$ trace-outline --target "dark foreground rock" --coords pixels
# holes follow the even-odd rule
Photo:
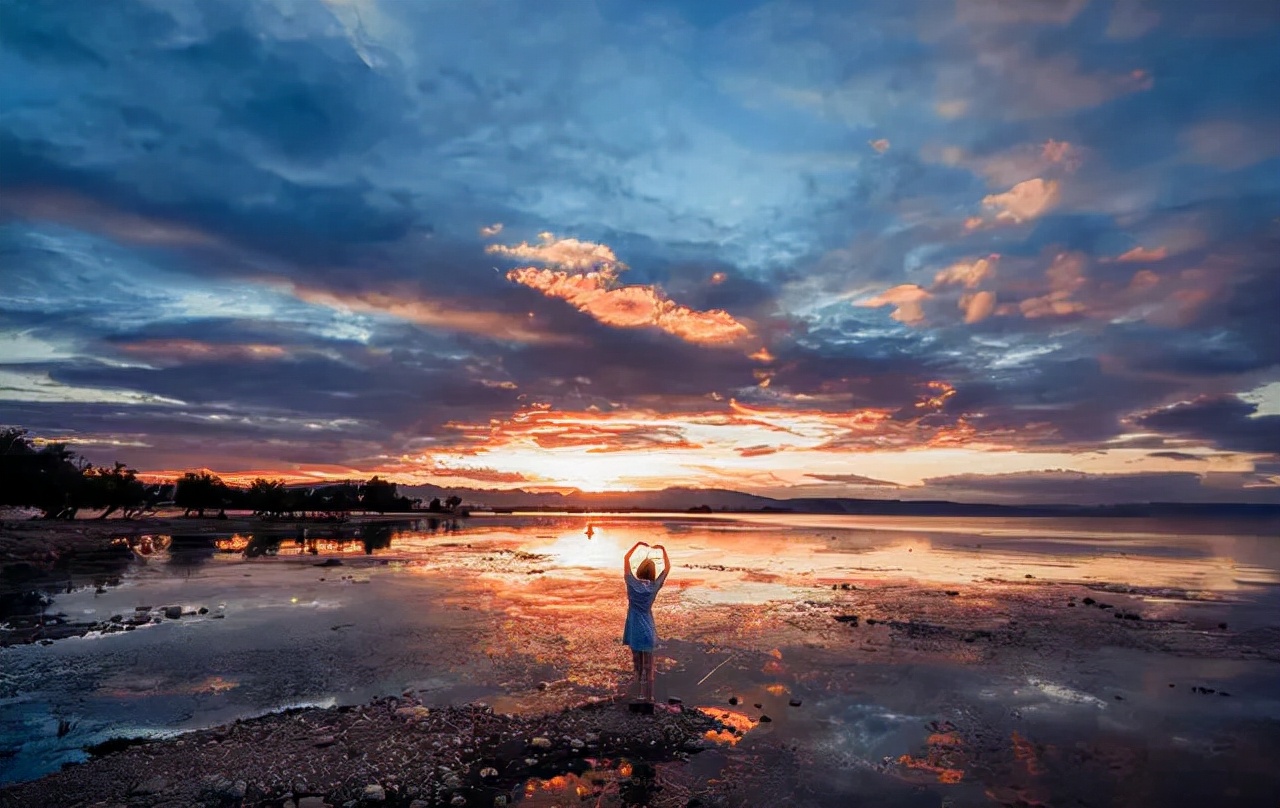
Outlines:
[[[643,788],[643,780],[630,772],[652,771],[652,763],[684,759],[704,747],[706,731],[728,729],[713,719],[694,710],[639,716],[607,701],[536,717],[500,716],[484,705],[431,709],[411,699],[388,698],[359,707],[299,709],[193,733],[168,741],[105,744],[99,757],[36,781],[0,789],[0,806],[284,806],[289,803],[298,806],[494,806],[515,802],[532,778],[546,779],[612,768],[627,773],[621,790]]]

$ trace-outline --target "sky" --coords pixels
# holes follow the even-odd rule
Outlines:
[[[403,484],[612,490],[706,485],[777,496],[925,497],[995,501],[1280,501],[1280,26],[1280,5],[1249,0],[979,0],[751,1],[195,0],[0,1],[0,422],[155,475],[204,467],[238,480],[260,475],[298,481],[386,476]]]

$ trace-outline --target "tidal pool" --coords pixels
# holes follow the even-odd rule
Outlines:
[[[736,731],[706,740],[714,748],[662,773],[676,790],[718,778],[741,804],[837,804],[853,798],[888,805],[1096,804],[1251,805],[1280,789],[1271,761],[1280,753],[1280,549],[1274,524],[1132,520],[940,519],[670,514],[478,516],[456,521],[380,522],[290,534],[166,535],[133,541],[109,576],[50,583],[45,611],[89,624],[177,605],[185,615],[118,631],[0,649],[0,783],[31,779],[85,757],[84,747],[113,737],[171,734],[302,704],[345,704],[412,689],[430,704],[486,701],[502,712],[537,712],[617,692],[626,685],[630,657],[619,641],[625,608],[620,557],[636,541],[667,545],[675,567],[655,609],[660,633],[658,697],[724,715]],[[530,784],[525,798],[537,805],[582,786],[572,778]]]

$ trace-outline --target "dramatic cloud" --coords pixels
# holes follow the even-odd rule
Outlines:
[[[1136,420],[1140,427],[1168,435],[1209,442],[1224,449],[1280,455],[1280,415],[1258,415],[1258,404],[1246,401],[1236,396],[1200,397],[1199,398],[1142,414]]]
[[[118,2],[5,4],[0,12],[0,75],[7,76],[0,139],[0,421],[76,443],[94,463],[120,459],[155,473],[197,467],[328,480],[378,472],[411,482],[605,488],[715,485],[756,491],[982,499],[1274,497],[1279,457],[1274,432],[1280,349],[1275,255],[1280,254],[1280,123],[1273,106],[1280,18],[1262,2],[1158,3],[1151,0],[982,0],[839,3],[787,0],[740,4],[583,2],[552,4],[437,2],[219,1]]]
[[[624,328],[654,326],[681,339],[700,344],[730,344],[749,336],[748,328],[724,310],[699,311],[677,304],[652,285],[626,285],[618,283],[618,274],[625,269],[608,246],[571,239],[555,239],[550,233],[542,233],[538,244],[522,243],[513,247],[494,245],[487,248],[488,252],[513,258],[538,262],[564,268],[560,270],[529,267],[519,268],[506,273],[509,279],[539,291],[549,297],[561,299],[606,325]]]

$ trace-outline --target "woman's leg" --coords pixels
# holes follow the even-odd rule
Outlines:
[[[647,701],[654,701],[654,679],[655,669],[654,656],[653,652],[643,652],[642,657],[642,674],[641,676],[642,688],[641,698]]]
[[[634,692],[638,695],[643,694],[643,652],[632,650],[633,662],[633,672],[634,674],[632,684],[628,690],[629,693]]]

